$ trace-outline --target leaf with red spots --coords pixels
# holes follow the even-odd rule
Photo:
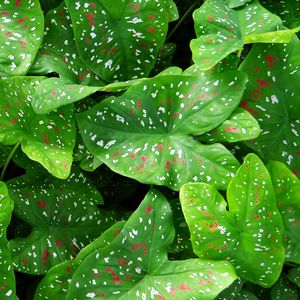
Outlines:
[[[75,43],[73,30],[70,15],[63,1],[57,8],[47,13],[45,20],[45,34],[41,48],[39,50],[38,55],[33,65],[30,70],[31,74],[43,75],[54,72],[58,73],[63,79],[68,79],[73,83],[88,85],[96,85],[100,86],[106,84],[86,67],[85,63],[80,58]]]
[[[66,298],[66,300],[73,299],[101,298],[110,299],[149,299],[156,297],[156,299],[167,299],[176,298],[184,300],[193,299],[201,299],[205,292],[205,299],[214,299],[217,294],[236,279],[232,266],[227,262],[196,259],[177,261],[169,261],[167,257],[167,251],[174,238],[174,230],[172,222],[172,213],[167,201],[164,196],[155,190],[151,190],[137,209],[131,216],[119,234],[108,246],[95,251],[84,258],[81,264],[75,272],[70,283]]]
[[[235,176],[229,184],[227,192],[227,200],[230,211],[226,210],[227,204],[225,200],[213,186],[203,183],[190,183],[183,186],[180,192],[180,198],[184,214],[190,230],[192,243],[194,252],[201,258],[220,259],[227,259],[233,264],[238,275],[242,278],[265,287],[269,287],[276,282],[281,272],[284,260],[284,250],[282,242],[283,225],[280,214],[277,209],[276,199],[269,173],[258,157],[253,154],[249,154]]]
[[[14,300],[17,299],[16,294],[16,285],[12,262],[10,252],[7,246],[8,241],[6,235],[7,228],[10,223],[12,213],[13,209],[13,201],[9,196],[7,188],[4,182],[0,182],[0,299],[10,299]]]
[[[278,30],[282,23],[279,17],[270,13],[260,5],[259,1],[255,0],[238,9],[234,9],[229,7],[225,0],[207,0],[200,8],[195,11],[193,15],[195,23],[195,28],[197,39],[192,40],[190,45],[193,55],[193,60],[201,70],[208,70],[219,62],[229,54],[242,49],[245,43],[256,42],[256,40],[246,41],[249,36],[255,34],[262,34]],[[264,42],[273,42],[274,36],[264,36]]]
[[[277,160],[287,164],[289,168],[299,176],[300,164],[300,147],[299,143],[300,133],[300,102],[298,97],[300,90],[298,85],[293,83],[300,81],[299,63],[300,61],[300,41],[296,38],[288,44],[284,45],[278,44],[270,45],[266,44],[254,45],[251,51],[240,67],[242,71],[247,73],[249,80],[241,106],[252,114],[257,120],[262,130],[261,135],[257,138],[246,143],[248,147],[254,149],[265,161],[272,160]]]
[[[9,244],[15,268],[19,271],[31,274],[42,274],[52,267],[64,261],[75,257],[80,250],[91,242],[116,221],[113,212],[107,212],[98,208],[96,205],[102,203],[102,198],[98,191],[94,188],[90,181],[81,171],[74,170],[67,180],[62,180],[49,176],[36,178],[29,174],[12,179],[8,183],[11,196],[15,204],[15,215],[33,228],[31,234],[25,238],[17,238],[10,241]]]
[[[72,280],[73,275],[84,258],[93,252],[94,250],[101,251],[101,249],[110,244],[116,237],[121,230],[125,223],[125,221],[120,221],[115,224],[106,231],[98,238],[93,242],[84,248],[80,251],[75,259],[63,262],[58,265],[51,268],[40,282],[36,290],[34,300],[57,299],[65,299],[69,284],[70,280]]]
[[[118,81],[123,81],[147,76],[153,67],[159,50],[165,39],[168,28],[168,22],[175,19],[173,11],[175,6],[170,0],[163,1],[159,0],[148,1],[144,0],[138,2],[130,0],[121,1],[121,0],[116,1],[111,6],[111,0],[95,0],[89,3],[82,3],[71,0],[65,1],[72,19],[74,30],[76,45],[82,60],[101,78],[109,82]]]
[[[0,81],[0,94],[1,98],[0,105],[0,118],[1,122],[0,131],[0,141],[7,145],[12,145],[21,142],[22,149],[30,159],[37,161],[56,177],[61,178],[68,178],[72,162],[72,155],[75,144],[75,123],[73,105],[65,106],[56,111],[46,115],[37,115],[31,107],[32,98],[36,88],[44,78],[42,77],[15,77],[10,79]]]
[[[286,250],[286,261],[300,264],[300,180],[282,163],[280,162],[270,161],[267,166],[271,176],[274,188],[277,198],[277,203],[278,209],[282,216],[284,228],[285,228],[283,239]]]
[[[241,108],[237,108],[230,117],[230,118],[225,121],[219,126],[215,129],[199,137],[199,141],[208,143],[225,142],[234,142],[238,141],[249,140],[258,137],[260,133],[260,128],[258,123],[254,117],[247,111]]]
[[[91,109],[78,115],[78,124],[85,143],[90,152],[116,172],[144,183],[164,185],[176,190],[185,183],[192,181],[199,181],[210,182],[221,189],[225,189],[231,177],[237,169],[239,164],[226,148],[220,144],[204,145],[194,140],[192,136],[202,134],[213,129],[228,118],[237,106],[240,100],[246,80],[244,75],[235,71],[221,73],[211,81],[191,76],[161,76],[142,82],[131,87],[120,97],[112,96],[104,100]]]
[[[25,75],[33,62],[43,39],[44,21],[43,14],[38,0],[21,0],[17,1],[13,0],[8,0],[0,2],[0,46],[0,76],[7,77],[21,75]]]

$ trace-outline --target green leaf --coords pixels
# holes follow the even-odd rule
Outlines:
[[[237,10],[230,8],[224,0],[207,0],[200,8],[195,11],[193,15],[195,23],[195,28],[197,39],[192,40],[190,45],[193,53],[193,60],[201,70],[207,70],[219,62],[229,54],[242,49],[249,35],[264,33],[277,30],[282,23],[279,17],[272,14],[262,7],[259,2],[255,0]],[[273,36],[264,36],[264,42],[272,42]]]
[[[238,8],[245,5],[246,4],[252,1],[253,0],[225,0],[230,8]]]
[[[254,117],[250,113],[243,109],[237,108],[230,117],[230,118],[226,120],[219,126],[215,129],[199,137],[199,141],[204,142],[212,143],[221,142],[235,142],[239,141],[248,140],[255,138],[260,135],[260,128],[258,123]]]
[[[47,13],[45,20],[45,36],[41,47],[39,50],[38,55],[33,65],[30,70],[31,74],[43,75],[54,72],[58,73],[63,79],[68,79],[73,83],[83,84],[87,85],[91,84],[100,86],[105,84],[87,68],[84,62],[80,58],[76,48],[74,35],[70,15],[63,1],[57,8]]]
[[[1,1],[0,8],[0,43],[1,47],[0,56],[0,76],[7,77],[12,76],[25,75],[33,62],[35,57],[42,42],[43,37],[44,23],[43,13],[38,0],[25,1],[17,0],[9,0],[7,1]]]
[[[300,60],[300,41],[296,38],[287,45],[276,44],[272,45],[263,44],[261,45],[254,45],[251,51],[241,66],[241,70],[247,73],[249,80],[244,96],[244,100],[241,105],[245,109],[249,111],[257,120],[262,130],[261,136],[252,141],[247,142],[247,146],[255,150],[263,157],[265,161],[272,160],[278,160],[288,165],[290,169],[294,170],[296,174],[300,169],[299,134],[300,136],[300,120],[299,116],[300,106],[297,96],[299,93],[299,85],[293,83],[300,80],[299,64]]]
[[[93,242],[81,250],[76,258],[72,260],[66,261],[52,268],[48,271],[46,275],[40,282],[36,290],[34,300],[54,299],[59,300],[65,300],[66,294],[68,290],[69,283],[72,279],[73,275],[84,258],[90,254],[95,250],[100,250],[112,242],[120,232],[124,225],[126,221],[120,221],[115,224],[106,231],[98,238]]]
[[[8,182],[11,196],[15,203],[15,215],[33,228],[32,234],[25,238],[17,238],[10,241],[9,246],[12,252],[13,260],[15,267],[19,271],[31,274],[43,274],[52,267],[64,261],[75,257],[79,250],[91,242],[116,221],[113,213],[108,213],[98,208],[96,205],[102,203],[102,197],[81,171],[74,170],[67,180],[62,180],[47,176],[48,177],[40,178],[33,177],[29,174],[12,180]]]
[[[168,261],[167,256],[167,251],[174,237],[174,229],[172,223],[172,213],[167,201],[164,196],[155,190],[151,190],[137,209],[131,216],[118,236],[106,247],[95,251],[86,257],[78,268],[73,277],[67,295],[66,300],[70,299],[103,298],[112,300],[117,299],[150,299],[154,297],[158,299],[167,299],[176,298],[184,300],[191,299],[213,299],[223,289],[236,279],[232,266],[224,261],[215,261],[195,259],[180,261]]]
[[[101,78],[109,82],[118,81],[123,81],[140,77],[146,77],[153,67],[159,50],[165,39],[168,28],[168,19],[174,20],[174,17],[170,17],[170,6],[175,7],[170,0],[163,2],[159,0],[133,2],[130,0],[123,1],[119,0],[112,5],[110,0],[95,0],[91,3],[82,4],[71,0],[65,0],[66,4],[72,19],[72,23],[74,27],[75,41],[82,60]]]
[[[172,189],[179,190],[180,186],[187,182],[200,180],[211,183],[222,189],[226,188],[230,178],[237,169],[238,163],[234,157],[220,144],[204,145],[194,140],[191,135],[198,135],[206,132],[216,127],[230,116],[239,102],[246,79],[244,75],[233,71],[221,74],[210,81],[190,76],[161,76],[142,82],[131,87],[120,97],[110,97],[104,100],[90,110],[77,115],[78,124],[86,146],[90,152],[116,172],[144,183],[168,186]]]
[[[296,284],[300,289],[300,267],[298,267],[291,269],[288,273],[288,279],[292,282]]]
[[[292,262],[300,264],[300,194],[300,180],[282,163],[280,162],[270,161],[267,166],[271,176],[274,188],[277,198],[277,205],[282,217],[283,221],[284,229],[285,229],[283,239],[286,250],[286,261]]]
[[[227,192],[227,200],[230,211],[226,210],[227,204],[222,196],[213,186],[203,183],[190,183],[183,186],[180,192],[180,198],[184,214],[191,233],[191,239],[194,252],[200,257],[214,259],[228,259],[234,266],[238,275],[242,278],[265,287],[269,287],[279,278],[284,260],[284,251],[281,239],[283,228],[281,218],[276,206],[276,200],[269,174],[262,162],[253,154],[249,154],[235,176],[229,184]]]
[[[55,8],[59,5],[62,0],[40,0],[41,7],[44,12],[45,13],[46,13],[50,10],[54,9]]]
[[[271,291],[271,300],[298,300],[300,295],[299,296],[298,288],[295,284],[288,280],[288,279],[286,275],[282,275],[280,278],[272,288]]]
[[[55,176],[59,178],[68,178],[72,162],[72,154],[75,143],[75,123],[73,106],[65,106],[50,114],[46,115],[36,115],[31,106],[32,98],[36,86],[44,79],[40,77],[15,77],[10,79],[0,81],[0,94],[1,98],[0,107],[0,116],[1,120],[0,127],[0,141],[7,145],[12,145],[21,142],[22,149],[30,159],[34,160],[40,163],[50,172]]]
[[[17,299],[16,294],[16,286],[15,277],[12,264],[10,252],[7,246],[8,241],[6,235],[7,228],[10,222],[13,209],[13,202],[9,196],[7,188],[4,182],[0,182],[0,299]]]

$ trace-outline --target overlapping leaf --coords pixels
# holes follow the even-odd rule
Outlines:
[[[298,267],[291,269],[288,273],[288,279],[294,283],[300,288],[300,267]]]
[[[110,0],[95,0],[90,3],[82,3],[71,0],[65,0],[66,4],[70,13],[72,20],[77,48],[81,57],[86,64],[90,68],[101,78],[109,82],[133,79],[140,77],[146,77],[153,67],[159,50],[165,39],[168,27],[168,21],[175,18],[169,15],[175,7],[171,0],[165,1],[156,0],[150,1],[143,0],[138,2],[128,0],[124,1],[118,0],[112,6]]]
[[[17,299],[16,294],[16,288],[15,277],[12,264],[11,257],[9,250],[7,246],[8,240],[7,242],[6,231],[8,226],[10,222],[11,216],[13,209],[13,202],[9,196],[8,191],[6,185],[2,182],[0,182],[0,299],[10,299],[14,300]]]
[[[234,71],[220,74],[213,80],[208,81],[200,78],[189,76],[162,76],[145,81],[133,86],[120,97],[110,97],[101,102],[93,108],[78,115],[79,127],[85,143],[90,152],[116,172],[135,179],[141,182],[160,185],[165,185],[177,191],[186,182],[200,180],[211,183],[222,189],[226,188],[230,178],[237,169],[238,163],[232,155],[220,144],[208,145],[201,144],[193,139],[192,135],[202,134],[216,127],[230,116],[239,102],[246,79],[244,75]]]
[[[276,206],[276,200],[269,174],[261,161],[253,154],[249,154],[228,187],[227,196],[229,211],[226,210],[227,204],[221,195],[213,186],[202,183],[190,183],[183,186],[180,192],[180,198],[184,214],[191,233],[191,239],[194,251],[198,256],[214,259],[227,259],[234,265],[238,275],[247,280],[268,287],[275,283],[280,274],[284,259],[284,251],[281,239],[283,228],[281,218]]]
[[[263,44],[261,45],[254,45],[250,53],[242,64],[241,69],[248,74],[249,81],[244,96],[241,106],[250,112],[258,121],[262,130],[261,135],[253,141],[247,142],[248,146],[255,150],[267,161],[272,159],[281,161],[288,165],[295,173],[299,172],[300,168],[299,135],[300,137],[300,104],[298,96],[300,90],[299,85],[293,83],[300,80],[299,64],[300,60],[300,41],[296,38],[287,45],[278,44],[274,45]]]
[[[167,250],[174,237],[174,229],[172,223],[172,213],[166,199],[158,191],[151,190],[137,209],[131,216],[119,234],[108,246],[95,251],[86,257],[76,271],[70,284],[66,299],[85,299],[89,298],[122,299],[150,299],[155,297],[159,299],[167,299],[176,298],[184,300],[191,299],[213,299],[220,291],[231,283],[236,278],[232,266],[224,261],[216,261],[193,259],[182,261],[168,261],[167,256]]]
[[[10,76],[25,75],[33,62],[43,39],[44,21],[43,14],[38,0],[7,0],[1,1],[0,8],[0,66],[0,76],[8,77]]]
[[[194,12],[195,29],[197,38],[191,41],[191,47],[193,54],[193,60],[201,70],[205,70],[209,69],[231,53],[242,49],[245,43],[256,42],[255,38],[250,40],[251,35],[255,34],[259,34],[256,38],[260,42],[273,42],[277,40],[277,35],[260,35],[277,30],[282,23],[279,17],[270,13],[259,4],[258,0],[253,1],[239,9],[233,9],[223,0],[207,0],[201,7]],[[287,38],[285,33],[278,42],[286,42],[289,40],[282,40]]]
[[[50,114],[46,115],[36,115],[31,106],[32,98],[36,87],[43,78],[39,77],[16,77],[9,79],[0,81],[0,94],[1,98],[0,107],[0,141],[7,145],[12,145],[16,143],[21,142],[22,149],[30,159],[40,162],[50,173],[59,178],[65,178],[69,175],[72,162],[72,154],[75,143],[75,124],[73,106],[65,106]]]
[[[287,276],[283,274],[272,288],[271,291],[271,300],[298,300],[300,295],[298,289],[297,285],[292,282],[288,280]]]
[[[96,205],[102,202],[102,198],[98,191],[94,188],[88,179],[80,172],[75,170],[67,180],[60,180],[53,177],[38,178],[29,176],[30,174],[12,180],[8,183],[12,198],[15,203],[15,210],[16,216],[23,220],[33,228],[32,234],[25,238],[17,238],[10,241],[9,246],[12,252],[13,260],[15,266],[18,271],[33,274],[42,274],[52,267],[64,261],[75,257],[79,250],[91,242],[116,221],[114,215],[99,209]]]
[[[300,181],[283,163],[279,162],[272,161],[267,164],[271,176],[274,188],[277,198],[277,205],[282,217],[285,230],[283,238],[286,249],[286,261],[292,262],[300,264]]]
[[[253,0],[225,0],[230,8],[237,8],[243,6],[248,3],[252,1]]]

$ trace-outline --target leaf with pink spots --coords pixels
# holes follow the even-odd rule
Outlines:
[[[10,299],[14,300],[17,299],[16,294],[16,287],[15,276],[13,271],[13,267],[10,252],[7,246],[8,243],[7,238],[7,227],[9,226],[13,209],[13,202],[9,195],[6,185],[2,182],[0,182],[0,299]]]
[[[74,30],[76,45],[82,60],[86,63],[88,67],[98,75],[102,79],[108,82],[123,81],[147,76],[153,67],[160,48],[165,40],[169,21],[174,19],[171,12],[170,7],[171,0],[164,1],[158,0],[147,1],[143,0],[137,2],[132,0],[116,1],[111,6],[111,0],[96,0],[83,3],[71,0],[66,0],[65,2],[71,16]]]
[[[246,81],[244,74],[233,71],[219,74],[209,81],[192,76],[161,76],[141,82],[131,87],[120,97],[113,96],[105,99],[91,109],[77,115],[78,124],[85,144],[92,154],[116,172],[144,183],[162,185],[178,190],[185,183],[192,181],[199,181],[210,182],[221,189],[225,189],[231,177],[237,169],[239,165],[237,161],[222,144],[204,145],[194,140],[193,135],[199,135],[214,129],[228,118],[239,104]]]
[[[233,265],[239,277],[265,287],[270,287],[276,282],[282,270],[284,259],[284,248],[282,242],[283,227],[281,217],[276,204],[276,199],[269,173],[259,158],[253,154],[248,154],[236,175],[229,184],[227,191],[227,203],[218,191],[213,186],[203,183],[190,183],[183,186],[180,192],[180,198],[184,215],[190,230],[192,243],[194,252],[201,258],[218,259],[228,259]]]
[[[0,77],[8,77],[22,75],[26,74],[34,60],[43,39],[44,21],[43,14],[38,0],[7,0],[5,1],[1,1],[0,8]]]
[[[277,203],[278,209],[281,214],[285,231],[284,232],[283,239],[286,250],[285,259],[289,262],[300,264],[300,192],[300,181],[283,163],[274,161],[270,161],[267,166],[271,176],[274,188],[277,198]]]
[[[247,146],[255,150],[265,161],[272,160],[277,160],[286,164],[295,174],[299,176],[300,164],[300,146],[299,142],[300,134],[300,116],[299,85],[292,83],[300,81],[299,63],[300,61],[300,41],[296,38],[288,44],[283,45],[279,44],[270,45],[268,44],[254,45],[251,51],[240,67],[241,70],[247,73],[249,80],[241,105],[241,107],[249,111],[257,120],[262,130],[261,135],[256,139],[246,142]]]
[[[61,178],[68,178],[72,162],[72,155],[75,144],[75,134],[76,130],[75,125],[74,110],[72,105],[65,106],[56,111],[46,115],[37,115],[34,111],[31,105],[35,89],[44,78],[42,77],[16,77],[9,79],[0,81],[0,93],[1,97],[0,108],[0,141],[7,145],[12,145],[21,142],[22,149],[30,159],[37,161],[56,177]]]
[[[15,204],[15,215],[32,227],[32,231],[28,237],[10,240],[9,245],[12,255],[13,262],[15,267],[18,271],[30,274],[43,274],[52,267],[64,261],[74,258],[80,250],[91,242],[96,238],[105,230],[115,223],[116,219],[113,212],[107,212],[97,207],[97,205],[103,202],[102,197],[89,180],[81,171],[74,170],[67,180],[62,180],[49,176],[37,178],[33,177],[29,174],[12,179],[8,183],[10,194]]]
[[[124,226],[125,221],[120,221],[116,223],[106,231],[98,238],[95,241],[88,245],[80,251],[75,259],[66,261],[58,265],[51,268],[40,282],[36,290],[34,300],[57,299],[64,300],[68,291],[69,283],[78,267],[81,263],[85,257],[92,253],[96,250],[99,251],[103,248],[111,243],[116,237]]]
[[[220,291],[232,283],[236,278],[233,268],[228,262],[196,259],[177,261],[169,261],[167,257],[167,251],[174,238],[174,230],[172,222],[172,214],[170,206],[164,196],[155,190],[150,190],[138,208],[131,216],[119,234],[109,245],[86,256],[72,277],[66,299],[85,299],[89,298],[106,299],[147,299],[179,299],[183,300],[194,299],[214,299]]]

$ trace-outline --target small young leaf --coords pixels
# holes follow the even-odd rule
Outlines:
[[[22,75],[26,74],[34,60],[35,57],[42,42],[43,37],[44,21],[43,14],[38,0],[15,0],[8,0],[0,2],[0,43],[1,47],[0,56],[0,76],[6,77]]]
[[[227,259],[234,265],[238,275],[242,278],[269,288],[279,277],[284,260],[284,251],[281,239],[283,228],[281,218],[276,206],[276,200],[269,174],[261,161],[253,154],[249,154],[235,176],[229,184],[227,192],[229,211],[226,210],[227,203],[213,186],[202,183],[190,183],[183,186],[180,192],[180,198],[184,214],[191,233],[191,239],[194,251],[199,257],[215,259]]]
[[[159,299],[167,299],[176,298],[184,300],[193,299],[213,299],[223,289],[236,279],[232,266],[224,261],[215,261],[195,259],[180,261],[168,261],[167,256],[167,250],[174,237],[174,229],[172,223],[172,213],[167,201],[164,196],[155,190],[151,190],[137,209],[131,216],[119,234],[108,246],[95,251],[86,257],[76,271],[69,286],[66,300],[93,298],[104,298],[109,300],[120,299],[150,299],[155,297]]]

